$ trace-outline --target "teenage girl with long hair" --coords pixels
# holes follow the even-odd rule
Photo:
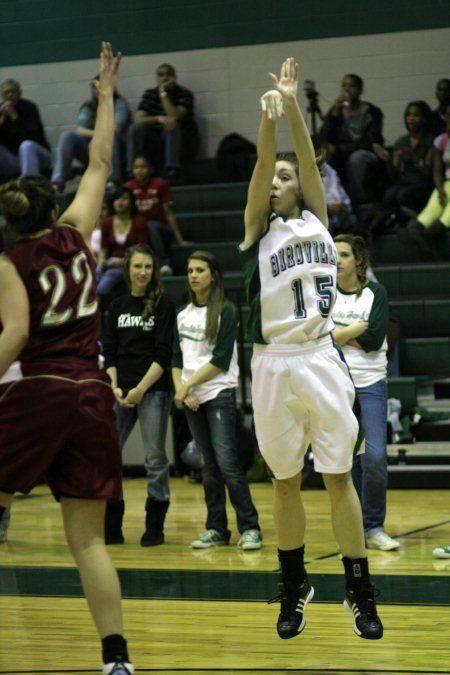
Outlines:
[[[237,453],[236,436],[236,408],[235,391],[238,384],[239,373],[236,342],[237,326],[235,307],[225,298],[221,269],[217,259],[212,253],[205,251],[195,251],[188,259],[187,271],[189,290],[189,303],[178,312],[175,329],[172,372],[175,389],[175,403],[184,408],[191,434],[204,460],[202,475],[207,510],[206,531],[191,543],[194,549],[229,544],[231,533],[228,527],[226,508],[226,486],[232,504],[236,512],[237,527],[240,534],[238,546],[244,550],[255,550],[261,547],[262,539],[257,512],[253,504],[248,484]]]
[[[139,421],[145,456],[145,465],[147,476],[146,523],[140,545],[147,546],[162,544],[164,540],[163,528],[170,497],[169,482],[169,462],[165,448],[165,443],[172,396],[172,385],[170,371],[173,329],[175,318],[175,308],[172,302],[163,292],[160,281],[159,266],[152,250],[147,245],[138,244],[127,249],[124,260],[124,274],[130,290],[112,302],[108,309],[106,332],[103,345],[106,370],[111,379],[116,403],[117,426],[122,450],[137,420]],[[122,523],[125,504],[123,498],[119,502],[108,502],[105,535],[107,543],[123,543]]]

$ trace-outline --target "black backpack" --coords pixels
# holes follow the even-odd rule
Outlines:
[[[216,155],[218,164],[219,174],[222,181],[227,182],[232,182],[249,181],[256,156],[256,148],[255,144],[237,133],[231,133],[223,138],[219,144]]]

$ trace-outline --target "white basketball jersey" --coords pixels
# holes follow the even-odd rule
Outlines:
[[[303,211],[300,218],[286,220],[274,214],[267,233],[251,247],[244,254],[258,256],[259,292],[253,298],[259,303],[261,334],[264,343],[296,343],[308,341],[329,333],[335,327],[330,314],[336,298],[337,254],[331,235],[318,218],[308,211]]]

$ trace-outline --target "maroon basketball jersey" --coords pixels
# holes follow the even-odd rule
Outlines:
[[[99,314],[96,296],[96,268],[95,261],[82,236],[76,229],[68,226],[59,226],[37,237],[20,239],[6,249],[5,253],[14,264],[27,290],[30,303],[30,334],[29,341],[19,357],[24,375],[70,372],[74,368],[79,371],[80,363],[88,365],[87,361],[96,368],[99,349]]]

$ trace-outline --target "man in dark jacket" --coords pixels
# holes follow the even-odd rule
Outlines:
[[[329,146],[329,162],[338,173],[354,207],[374,199],[373,188],[380,176],[383,166],[378,153],[382,152],[383,138],[382,133],[383,113],[378,107],[360,99],[363,89],[363,80],[358,75],[348,74],[342,79],[341,92],[326,115],[320,133]]]
[[[175,69],[171,64],[162,64],[157,69],[156,74],[157,86],[145,91],[139,104],[135,116],[135,122],[128,131],[127,155],[128,170],[131,171],[134,158],[141,154],[147,154],[159,169],[163,163],[166,170],[166,174],[169,179],[177,176],[182,159],[192,159],[197,152],[199,138],[197,126],[194,117],[194,96],[190,90],[178,84]]]
[[[51,155],[48,142],[46,138],[38,108],[34,103],[21,97],[22,91],[19,83],[11,78],[2,83],[1,90],[3,100],[0,106],[0,175],[8,177],[33,173],[40,173],[50,168]]]

